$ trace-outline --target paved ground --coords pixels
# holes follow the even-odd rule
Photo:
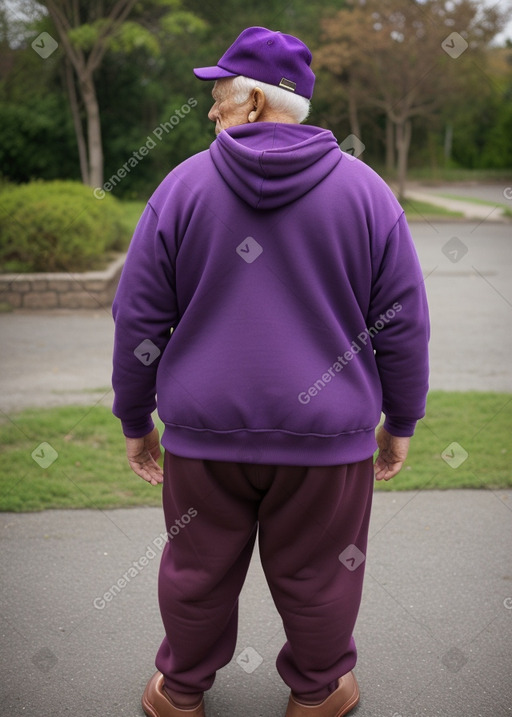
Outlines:
[[[512,714],[512,683],[510,679],[512,616],[512,491],[423,492],[375,495],[363,601],[356,632],[360,658],[357,669],[363,697],[355,717],[504,717]],[[10,717],[64,717],[71,714],[95,717],[141,716],[140,695],[154,667],[153,659],[162,636],[156,596],[156,582],[159,552],[107,603],[103,597],[126,571],[146,553],[163,528],[161,510],[148,508],[112,511],[64,511],[25,515],[0,515],[2,620],[0,630],[1,714]],[[209,717],[283,717],[289,691],[276,674],[275,659],[285,637],[256,555],[241,597],[239,641],[232,662],[221,671],[206,701]]]
[[[432,321],[431,360],[432,369],[431,388],[450,390],[483,390],[512,391],[512,373],[509,368],[512,351],[512,334],[509,329],[512,306],[512,224],[478,220],[473,222],[435,223],[419,221],[410,224],[425,276]],[[109,309],[94,312],[84,311],[17,312],[0,315],[0,366],[0,409],[9,415],[20,408],[36,405],[43,406],[102,400],[111,401],[110,385],[113,324]]]
[[[363,697],[355,717],[502,717],[512,714],[512,529],[512,491],[419,491],[414,493],[376,494],[366,566],[365,590],[356,635],[360,655],[357,670]],[[156,597],[159,534],[163,527],[161,510],[147,508],[115,511],[54,511],[24,515],[0,514],[0,714],[10,717],[58,717],[73,714],[107,717],[142,716],[139,700],[162,635]],[[512,390],[510,371],[511,268],[512,262],[511,226],[478,221],[448,224],[413,223],[412,229],[426,278],[432,317],[432,388]],[[40,314],[19,313],[0,315],[0,407],[8,416],[22,406],[112,399],[109,389],[112,324],[108,311]],[[241,599],[239,640],[232,662],[222,671],[207,698],[208,717],[278,717],[284,714],[288,691],[276,674],[274,661],[285,638],[256,554]],[[154,555],[109,603],[103,597],[126,571],[145,554]]]
[[[486,221],[490,220],[494,221],[503,219],[504,208],[512,209],[512,182],[505,184],[493,184],[483,185],[472,183],[428,186],[430,185],[411,184],[406,193],[411,200],[430,202],[451,210],[462,212],[467,218]],[[479,202],[487,202],[490,204],[483,204]]]
[[[469,200],[474,199],[494,203],[498,205],[506,206],[512,210],[512,181],[507,182],[482,184],[474,182],[456,183],[423,185],[415,183],[411,183],[411,189],[428,193],[434,197],[439,196],[445,196],[464,197]]]

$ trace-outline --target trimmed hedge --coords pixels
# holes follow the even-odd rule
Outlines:
[[[92,189],[78,182],[68,181],[35,181],[25,185],[0,185],[0,272],[6,273],[84,271],[103,268],[113,252],[125,250],[132,233],[124,220],[123,205],[109,194],[102,200],[94,198]]]

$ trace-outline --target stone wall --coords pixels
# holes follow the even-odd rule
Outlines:
[[[32,310],[45,309],[92,309],[110,307],[115,293],[125,259],[125,255],[116,259],[105,271],[93,271],[81,273],[55,273],[7,274],[0,275],[0,303],[14,309],[28,309]]]

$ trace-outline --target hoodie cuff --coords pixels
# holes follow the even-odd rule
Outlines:
[[[151,433],[155,425],[152,419],[151,415],[150,415],[142,419],[125,421],[126,420],[121,421],[124,436],[128,438],[141,438]]]
[[[398,417],[387,416],[383,424],[386,431],[396,437],[412,437],[414,433],[417,422],[417,419],[402,418]]]

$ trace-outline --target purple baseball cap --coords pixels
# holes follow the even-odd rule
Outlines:
[[[315,76],[310,67],[312,56],[307,46],[297,38],[291,35],[271,31],[263,27],[250,27],[243,31],[214,66],[193,69],[194,73],[199,80],[212,81],[241,75],[285,89],[308,99],[312,98]]]

